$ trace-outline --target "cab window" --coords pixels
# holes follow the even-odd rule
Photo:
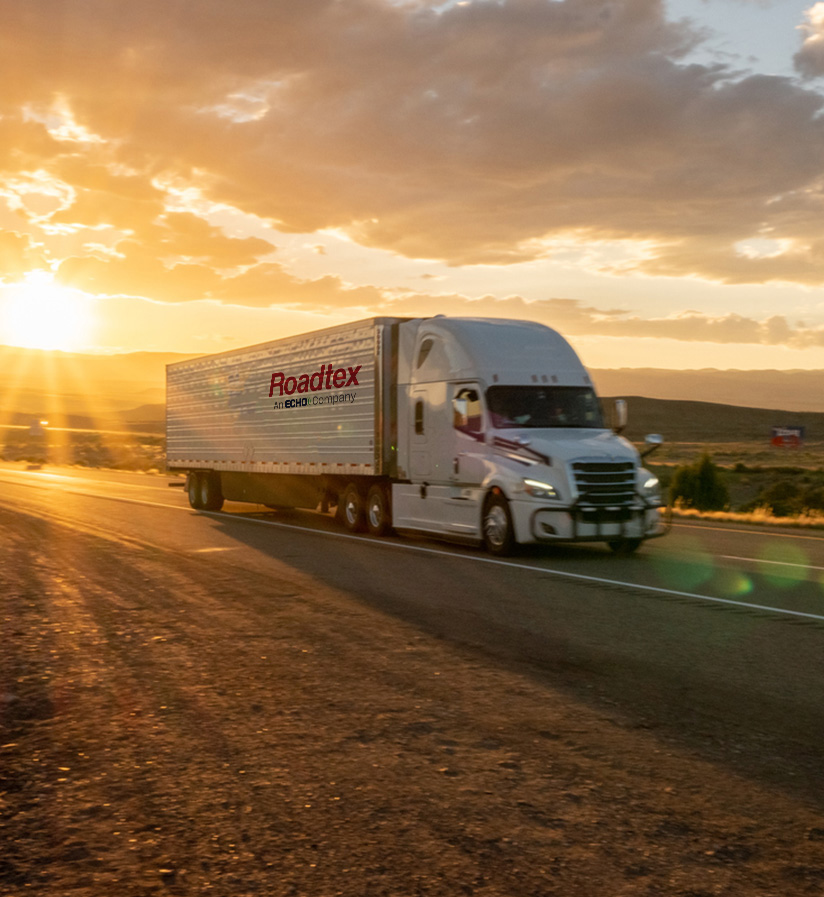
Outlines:
[[[453,417],[453,425],[456,430],[475,436],[483,432],[483,416],[479,393],[476,388],[461,388],[452,401]]]

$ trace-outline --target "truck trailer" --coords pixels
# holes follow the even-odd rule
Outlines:
[[[664,534],[659,481],[643,468],[638,450],[619,434],[626,421],[626,404],[617,401],[613,426],[607,426],[590,377],[571,346],[558,332],[542,324],[513,320],[437,316],[417,319],[378,317],[167,365],[167,470],[185,473],[189,502],[196,510],[219,511],[225,500],[257,503],[272,508],[336,509],[336,517],[348,530],[382,536],[391,532],[423,534],[483,545],[494,555],[507,555],[517,544],[600,541],[619,553],[632,553],[644,540]],[[662,438],[649,435],[647,454]]]

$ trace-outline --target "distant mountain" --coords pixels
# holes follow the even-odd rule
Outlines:
[[[17,415],[46,418],[54,426],[82,426],[75,422],[80,419],[96,421],[100,428],[111,428],[114,420],[121,414],[143,405],[156,405],[165,401],[165,365],[193,356],[173,353],[132,353],[116,355],[88,355],[0,346],[0,422],[18,421]],[[136,422],[140,419],[132,416],[131,421]]]
[[[165,365],[196,356],[192,354],[143,352],[114,355],[87,355],[0,346],[0,418],[14,412],[53,417],[62,414],[97,416],[119,415],[145,405],[158,405],[165,400]],[[600,396],[629,396],[724,405],[773,410],[770,417],[791,417],[801,412],[824,412],[824,371],[718,370],[711,369],[683,371],[677,370],[624,368],[615,370],[595,369],[591,372]]]
[[[93,355],[0,346],[0,390],[22,389],[61,394],[84,394],[119,398],[124,391],[136,394],[141,390],[165,389],[165,365],[195,356],[187,354],[140,352],[111,355]]]
[[[779,409],[785,412],[824,412],[824,371],[728,370],[704,369],[700,370],[629,369],[607,370],[594,369],[590,371],[600,396],[641,396],[661,399],[709,402],[755,408]]]

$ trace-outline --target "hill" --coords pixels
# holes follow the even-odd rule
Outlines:
[[[103,411],[124,411],[142,404],[155,404],[164,400],[166,364],[190,358],[193,354],[144,352],[109,355],[88,355],[0,346],[0,411],[17,411],[39,414],[60,407],[65,413],[94,414]],[[824,371],[730,370],[670,370],[646,368],[592,369],[591,373],[600,396],[644,396],[648,398],[684,401],[710,401],[728,405],[781,410],[785,412],[824,412]]]
[[[632,441],[642,441],[647,433],[660,433],[668,443],[684,442],[709,444],[732,442],[751,442],[769,445],[771,428],[775,426],[805,426],[807,442],[824,442],[824,412],[788,412],[781,410],[725,405],[712,402],[664,400],[630,395],[627,399],[630,422],[624,434]],[[613,399],[605,399],[604,404],[608,411]]]
[[[777,370],[693,370],[631,369],[603,370],[595,369],[590,372],[601,396],[643,396],[656,399],[695,401],[709,401],[728,405],[780,410],[783,412],[824,412],[824,371],[818,370],[781,371]]]
[[[630,415],[627,435],[635,441],[652,431],[662,433],[668,442],[753,442],[768,445],[771,426],[805,425],[808,441],[824,441],[824,371],[753,371],[629,369],[595,370],[591,373],[601,396],[628,396]],[[166,364],[194,356],[182,354],[145,352],[116,355],[87,355],[0,346],[0,423],[26,425],[34,418],[48,419],[51,426],[96,429],[124,429],[163,432]]]

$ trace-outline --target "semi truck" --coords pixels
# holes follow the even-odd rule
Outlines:
[[[351,532],[421,534],[482,545],[494,555],[508,555],[519,543],[604,542],[616,553],[631,553],[646,540],[664,534],[659,481],[641,465],[642,454],[619,434],[626,422],[626,403],[617,401],[608,427],[589,374],[571,346],[558,332],[543,324],[514,320],[435,316],[427,318],[377,317],[171,364],[167,368],[167,470],[182,473],[192,508],[217,512],[226,500],[261,504],[273,509],[334,509],[337,520]],[[650,435],[644,455],[661,443],[661,436]]]

